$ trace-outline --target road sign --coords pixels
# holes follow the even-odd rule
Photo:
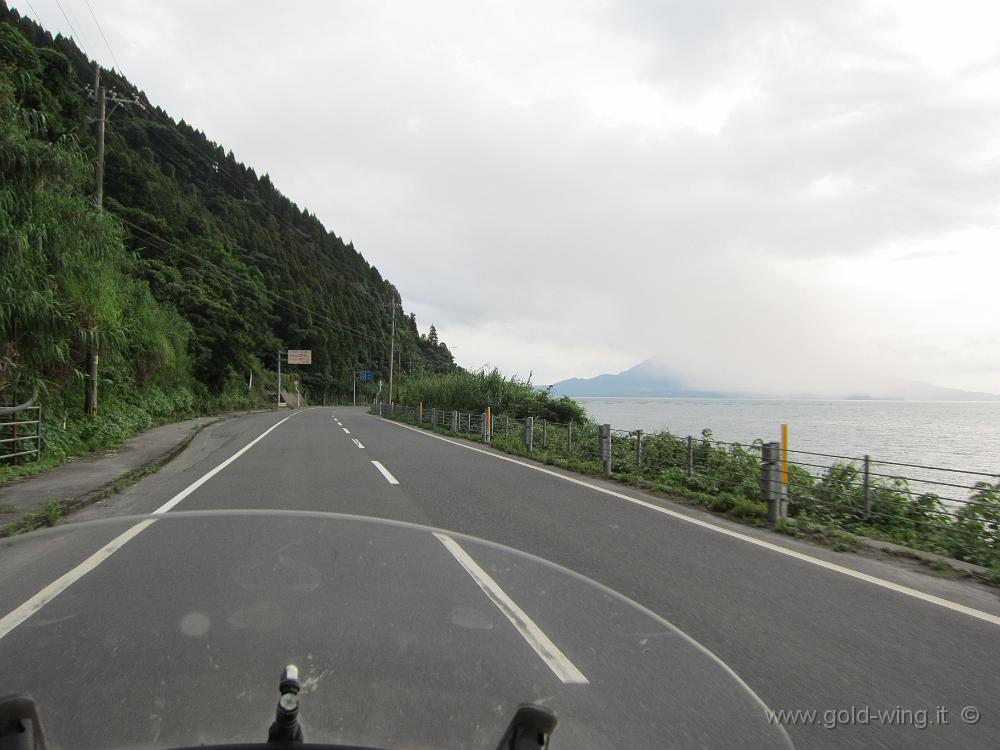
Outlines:
[[[358,371],[358,377],[361,382],[365,383],[369,383],[373,382],[373,374],[371,370],[366,369]]]
[[[287,350],[287,363],[291,365],[293,364],[300,365],[311,365],[311,350]]]

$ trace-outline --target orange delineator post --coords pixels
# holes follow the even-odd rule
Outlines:
[[[489,436],[492,431],[492,418],[491,407],[487,405],[486,414],[486,435]]]
[[[781,429],[781,476],[782,484],[787,487],[788,483],[788,424],[782,424]]]

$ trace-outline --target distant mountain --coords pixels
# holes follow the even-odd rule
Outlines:
[[[554,394],[572,396],[609,396],[701,398],[731,398],[751,395],[692,388],[681,378],[665,370],[651,360],[647,360],[617,374],[604,374],[591,378],[572,378],[555,383],[552,387]]]
[[[1000,401],[1000,395],[982,392],[968,391],[960,389],[937,386],[917,381],[895,380],[885,386],[873,389],[870,398],[879,399],[900,399],[910,401]]]
[[[620,373],[599,375],[591,378],[572,378],[552,384],[552,391],[557,395],[588,397],[712,398],[843,398],[845,394],[765,394],[746,391],[724,391],[698,388],[652,360],[646,360]],[[848,396],[854,400],[968,401],[1000,401],[1000,395],[941,387],[916,381],[894,380]]]

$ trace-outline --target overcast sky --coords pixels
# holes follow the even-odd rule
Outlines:
[[[889,375],[1000,393],[1000,5],[994,1],[654,0],[551,2],[230,2],[89,0],[123,70],[156,104],[208,133],[355,246],[397,286],[424,330],[433,322],[464,367],[492,364],[542,383],[622,369],[654,356],[701,386],[765,389],[802,386],[848,388]],[[77,37],[91,57],[115,66],[83,0],[56,0],[31,0],[41,24]]]

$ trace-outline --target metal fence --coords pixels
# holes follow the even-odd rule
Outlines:
[[[28,458],[39,459],[41,455],[42,441],[42,411],[41,406],[33,404],[34,398],[19,406],[0,407],[0,462],[15,463]]]
[[[693,495],[712,508],[747,516],[750,520],[777,522],[789,516],[818,523],[834,523],[839,527],[926,549],[984,565],[1000,565],[1000,472],[951,468],[875,459],[869,455],[851,456],[790,449],[786,443],[757,441],[750,443],[714,440],[707,430],[700,436],[677,436],[668,432],[648,433],[589,423],[560,423],[537,418],[444,410],[422,406],[376,405],[374,412],[472,436],[501,448],[581,470],[644,483],[658,489]]]

